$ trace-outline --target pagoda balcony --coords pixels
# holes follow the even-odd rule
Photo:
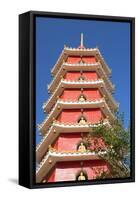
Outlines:
[[[104,159],[101,157],[104,156],[106,153],[106,151],[101,151],[97,152],[93,151],[86,151],[82,152],[76,151],[62,152],[50,150],[48,152],[39,165],[36,171],[36,182],[41,182],[44,176],[45,176],[49,173],[52,168],[56,163],[56,162],[65,161],[76,161],[93,160],[100,160]]]
[[[115,118],[115,117],[111,110],[105,101],[104,97],[103,99],[102,97],[101,99],[93,101],[86,101],[82,102],[78,101],[74,102],[75,101],[65,101],[58,99],[55,105],[49,113],[46,118],[39,126],[40,127],[39,130],[40,132],[47,131],[49,127],[49,126],[56,118],[62,110],[63,109],[71,109],[94,108],[100,108],[101,110],[105,115],[106,117],[107,115],[112,122]]]
[[[95,56],[101,63],[104,70],[107,75],[110,75],[111,74],[111,70],[106,63],[103,57],[98,48],[74,48],[64,47],[64,48],[59,57],[56,63],[52,69],[51,71],[54,76],[58,71],[60,67],[64,61],[65,60],[66,60],[68,56],[74,56],[72,55],[76,56],[78,55],[79,56]]]
[[[77,123],[63,123],[56,121],[55,121],[44,136],[43,137],[38,145],[37,144],[36,151],[36,160],[39,162],[48,149],[48,146],[52,144],[59,135],[59,134],[63,132],[68,134],[72,132],[73,133],[79,133],[81,132],[86,133],[90,132],[90,130],[94,127],[98,127],[101,123],[101,122],[94,124],[90,123],[82,124],[84,125]],[[104,119],[102,123],[103,123],[103,125],[110,127],[110,124],[108,119]]]
[[[53,80],[52,81],[48,86],[48,88],[49,92],[53,92],[55,89],[55,85],[56,85],[60,82],[61,78],[65,75],[67,71],[81,71],[82,69],[86,71],[96,71],[96,73],[100,76],[98,77],[102,77],[105,82],[106,85],[108,90],[111,92],[113,92],[115,88],[115,86],[113,85],[108,77],[104,71],[101,64],[99,62],[93,63],[79,63],[73,64],[64,62],[61,66],[59,70],[56,74]]]
[[[104,96],[109,99],[108,105],[114,110],[118,108],[118,104],[117,104],[108,90],[107,90],[104,82],[103,79],[99,79],[97,80],[79,80],[75,81],[67,80],[61,80],[57,87],[46,103],[43,104],[43,108],[45,112],[49,112],[52,107],[56,101],[57,99],[62,93],[65,88],[98,88],[103,95]]]

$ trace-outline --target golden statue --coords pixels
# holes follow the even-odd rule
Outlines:
[[[78,151],[81,152],[85,152],[86,150],[86,146],[82,143],[84,142],[81,142],[78,148]]]
[[[79,124],[83,124],[81,125],[86,124],[86,121],[84,117],[82,116],[79,121]]]
[[[83,172],[80,172],[80,175],[78,177],[78,181],[85,180],[86,180],[86,178]]]
[[[79,81],[84,81],[86,79],[84,77],[80,76],[79,79]]]
[[[85,97],[82,95],[79,97],[79,101],[82,102],[86,101]]]

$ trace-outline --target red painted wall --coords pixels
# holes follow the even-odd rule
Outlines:
[[[54,182],[55,180],[56,169],[55,166],[53,168],[46,178],[46,181],[48,178],[48,182]],[[45,178],[44,177],[44,179],[45,179]]]
[[[81,115],[82,114],[80,109],[63,109],[59,116],[58,116],[57,120],[61,122],[68,123],[77,123],[78,120]],[[91,109],[85,109],[83,110],[83,114],[86,118],[88,122],[96,123],[97,122],[103,118],[103,115],[100,109],[98,108],[95,108]]]
[[[78,63],[81,59],[81,57],[79,56],[70,56],[67,58],[67,62],[70,63]],[[95,63],[96,62],[96,58],[93,56],[86,56],[84,57],[83,55],[82,60],[86,63]]]
[[[82,140],[81,135],[80,133],[60,133],[59,137],[57,138],[55,142],[52,146],[56,149],[60,151],[64,151],[77,150],[77,144],[80,143],[78,142]]]
[[[61,99],[66,100],[77,101],[80,95],[81,94],[82,94],[81,90],[79,89],[65,89],[60,97]],[[85,89],[84,87],[83,91],[83,95],[84,94],[87,100],[93,100],[100,99],[102,96],[99,91],[98,89],[91,89],[93,88],[89,89]]]
[[[82,76],[87,80],[97,80],[98,78],[98,77],[97,73],[93,71],[91,72],[85,72],[85,70],[82,74],[79,72],[75,72],[71,71],[73,72],[69,71],[71,72],[67,72],[64,77],[64,79],[69,80],[78,80],[79,77]]]
[[[75,151],[77,150],[77,146],[79,142],[83,140],[87,134],[88,133],[83,133],[83,137],[81,137],[81,133],[60,133],[60,134],[56,140],[52,145],[52,147],[59,151]],[[98,148],[104,149],[105,147],[105,146],[104,142],[102,138],[96,138],[96,137],[91,140],[91,146],[87,148],[93,150],[95,150],[100,149]]]
[[[76,180],[76,175],[81,169],[82,168],[80,163],[82,163],[79,161],[68,161],[64,162],[58,162],[55,167],[56,168],[50,171],[48,178],[48,182],[66,181],[72,181]],[[109,170],[109,166],[108,165],[105,161],[101,160],[96,160],[90,161],[91,160],[87,161],[83,161],[83,171],[84,169],[87,173],[89,181],[90,180],[95,178],[99,173],[104,171],[105,172]],[[54,173],[54,177],[53,175]]]

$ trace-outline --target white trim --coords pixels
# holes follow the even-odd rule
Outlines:
[[[93,101],[89,101],[81,102],[77,101],[75,102],[71,101],[67,101],[57,100],[57,101],[55,105],[52,109],[51,111],[46,118],[39,126],[39,131],[43,132],[44,131],[42,130],[47,131],[50,125],[51,122],[52,124],[52,119],[54,116],[55,120],[56,118],[62,110],[63,109],[70,109],[74,108],[78,109],[85,108],[83,109],[88,108],[101,108],[101,109],[105,115],[105,116],[107,115],[112,119],[110,120],[114,120],[115,118],[114,114],[112,112],[107,104],[103,98],[101,98],[101,99]]]
[[[105,83],[110,92],[114,91],[115,87],[111,82],[110,80],[104,71],[100,63],[98,61],[97,63],[93,63],[89,64],[85,63],[79,63],[75,64],[63,63],[60,68],[56,74],[54,78],[48,86],[48,88],[49,92],[53,92],[55,89],[55,85],[59,84],[60,79],[62,79],[59,77],[66,75],[64,74],[68,71],[79,71],[83,69],[85,71],[91,71],[95,70],[99,76],[101,73],[101,75],[105,81]],[[100,73],[99,71],[100,69]],[[83,67],[85,68],[82,68]]]
[[[53,152],[49,151],[39,165],[36,171],[36,182],[41,182],[41,181],[45,175],[46,176],[51,169],[56,163],[56,162],[61,161],[74,161],[91,160],[101,160],[100,155],[102,155],[106,154],[106,151],[99,151],[98,153],[92,152],[77,152],[71,153]],[[48,162],[51,160],[51,163]]]
[[[108,76],[109,75],[111,74],[111,70],[106,63],[100,52],[98,48],[79,48],[81,49],[77,48],[65,47],[62,51],[56,63],[52,69],[51,72],[55,75],[59,69],[59,68],[62,63],[64,59],[64,56],[66,59],[67,55],[89,55],[96,56],[96,58],[98,54],[98,60],[99,58],[100,60],[100,61],[102,64],[105,71],[105,74],[106,72]]]
[[[115,101],[110,93],[106,88],[104,81],[101,79],[97,79],[99,80],[91,80],[85,81],[87,80],[80,81],[76,80],[78,81],[61,80],[59,84],[53,93],[47,101],[47,102],[44,103],[42,109],[43,107],[44,111],[49,112],[54,103],[57,99],[56,97],[61,95],[62,91],[63,93],[64,88],[82,88],[80,87],[85,88],[97,88],[95,87],[99,88],[99,89],[102,94],[106,94],[107,97],[109,97],[110,101],[109,103],[112,108],[115,109],[119,106],[118,105]],[[102,87],[103,89],[100,88]]]
[[[99,124],[88,124],[88,123],[84,125],[76,123],[77,124],[71,124],[65,123],[67,124],[56,122],[55,121],[51,127],[50,127],[48,131],[43,137],[38,145],[37,144],[36,151],[36,159],[39,163],[41,158],[47,150],[48,149],[48,145],[51,145],[56,138],[57,138],[60,133],[64,131],[64,133],[69,134],[71,132],[75,133],[78,132],[84,132],[86,133],[90,131],[90,128],[99,126]],[[108,120],[107,119],[103,121],[103,125],[109,126],[110,128],[110,124]],[[56,131],[54,134],[54,130]]]

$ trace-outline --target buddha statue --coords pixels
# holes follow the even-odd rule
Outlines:
[[[82,76],[80,76],[78,80],[80,81],[84,81],[86,79]]]
[[[80,172],[80,175],[78,177],[78,181],[85,180],[86,180],[86,178],[83,172]]]
[[[86,124],[86,119],[82,116],[79,121],[79,124],[83,124],[81,125]]]
[[[86,101],[85,97],[82,95],[79,97],[79,101],[82,102]]]
[[[78,148],[78,151],[81,152],[85,152],[86,150],[86,146],[82,143],[84,142],[81,142]]]

